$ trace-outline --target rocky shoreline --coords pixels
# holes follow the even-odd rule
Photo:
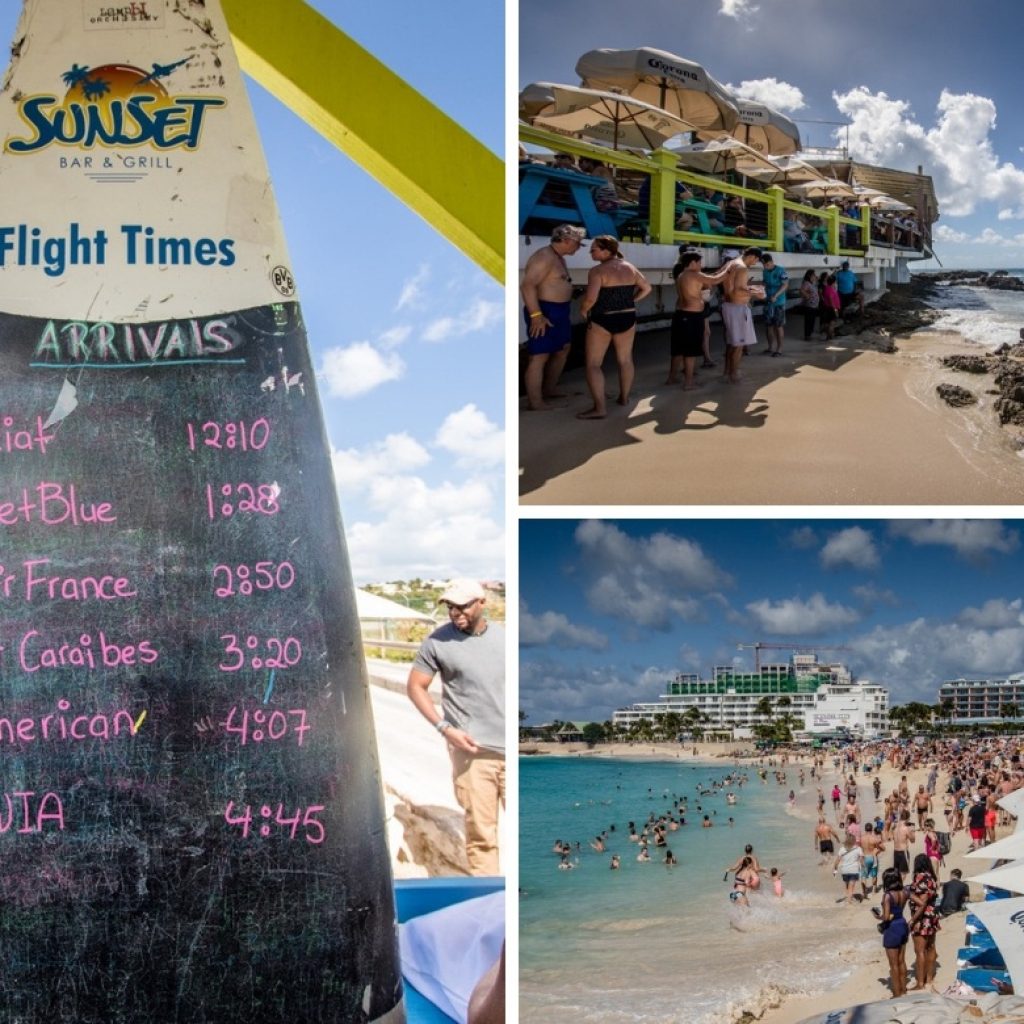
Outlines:
[[[839,333],[854,334],[872,333],[883,340],[877,347],[882,351],[896,352],[894,337],[930,327],[941,314],[928,304],[935,296],[939,286],[954,283],[958,285],[1024,292],[1024,281],[1001,270],[990,274],[982,271],[961,270],[917,273],[908,285],[894,286],[877,301],[867,305],[861,318],[844,325]],[[1001,426],[1024,427],[1024,329],[1022,340],[1014,345],[1007,344],[992,352],[974,350],[942,358],[942,366],[957,373],[992,378],[979,383],[983,393],[996,396],[994,407]],[[941,383],[935,388],[939,397],[952,407],[961,407],[978,403],[978,393],[960,383]],[[1024,430],[1011,436],[1016,449],[1024,449]]]

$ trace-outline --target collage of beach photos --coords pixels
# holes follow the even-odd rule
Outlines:
[[[1024,838],[1024,116],[1014,60],[1024,9],[1008,0],[982,0],[968,12],[948,0],[866,0],[855,7],[773,0],[651,0],[626,7],[608,0],[518,0],[514,257],[517,263],[509,428],[518,471],[518,686],[518,910],[514,1019],[527,1024],[853,1024],[1024,1021]]]

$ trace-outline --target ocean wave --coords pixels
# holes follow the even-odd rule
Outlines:
[[[987,310],[982,311],[960,308],[945,309],[929,329],[939,331],[946,331],[958,333],[968,340],[988,348],[994,349],[1005,343],[1014,344],[1019,340],[1021,326],[1024,321],[1024,310],[1019,318],[1012,313]]]

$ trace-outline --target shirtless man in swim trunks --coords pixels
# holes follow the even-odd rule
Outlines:
[[[900,874],[901,881],[910,869],[908,855],[908,846],[915,842],[916,836],[914,828],[910,818],[910,810],[902,810],[900,814],[900,819],[894,829],[892,834],[894,854],[894,866]]]
[[[861,881],[864,897],[866,900],[870,893],[878,889],[878,866],[880,854],[885,848],[882,836],[874,832],[873,825],[869,822],[864,824],[864,832],[859,842],[864,853],[861,871]]]
[[[675,383],[681,363],[684,368],[684,390],[692,390],[696,387],[694,379],[697,358],[704,355],[705,333],[705,305],[702,293],[703,289],[713,287],[723,281],[730,271],[730,263],[713,275],[704,274],[701,266],[702,254],[694,251],[682,253],[679,262],[680,270],[675,279],[677,297],[671,332],[671,359],[668,383]]]
[[[759,247],[747,247],[741,255],[726,265],[727,272],[723,280],[724,300],[720,308],[725,329],[726,341],[725,378],[732,383],[739,383],[740,379],[739,370],[743,349],[757,344],[750,306],[750,298],[764,298],[763,286],[750,284],[750,271],[763,252]]]
[[[550,244],[534,253],[526,263],[521,289],[528,335],[527,347],[529,356],[525,377],[528,408],[535,411],[551,409],[546,400],[565,396],[557,390],[557,384],[568,356],[571,338],[570,309],[573,283],[563,257],[576,253],[581,247],[585,233],[583,228],[571,225],[560,225],[552,232]]]
[[[818,823],[814,831],[814,839],[816,848],[820,853],[823,859],[819,861],[819,867],[831,858],[835,851],[834,841],[838,842],[839,836],[828,823],[823,815],[819,815]]]
[[[925,819],[931,815],[933,808],[933,803],[931,797],[926,791],[924,785],[919,785],[918,790],[914,797],[919,829],[923,829]]]

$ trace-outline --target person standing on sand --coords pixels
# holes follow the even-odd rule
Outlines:
[[[637,316],[636,304],[651,292],[651,285],[637,268],[623,259],[617,238],[604,235],[594,238],[590,251],[591,257],[599,264],[589,272],[587,289],[580,306],[580,314],[589,320],[586,339],[586,377],[593,404],[590,409],[577,414],[578,419],[600,419],[606,416],[605,380],[602,365],[610,344],[614,347],[619,373],[619,389],[618,404],[625,406],[628,402],[634,376],[632,352]]]
[[[835,859],[833,869],[833,875],[840,874],[845,886],[845,901],[848,906],[853,905],[856,895],[856,890],[861,874],[861,869],[863,858],[863,851],[850,834],[845,837],[843,849]]]
[[[937,958],[936,935],[941,927],[936,909],[938,886],[929,858],[923,853],[915,856],[913,881],[908,891],[913,913],[909,925],[915,951],[915,985],[910,991],[920,990],[934,982]]]
[[[898,824],[894,827],[892,834],[894,854],[894,867],[900,874],[901,880],[909,871],[908,853],[909,845],[915,842],[915,831],[910,819],[910,810],[904,810],[900,812]]]
[[[893,867],[883,872],[882,881],[884,889],[879,927],[890,970],[890,984],[893,999],[907,992],[907,968],[905,956],[909,933],[908,924],[904,916],[904,909],[908,899],[899,874]]]
[[[878,867],[881,853],[885,850],[884,843],[881,836],[875,832],[872,823],[864,823],[864,833],[860,840],[860,845],[864,855],[861,874],[861,881],[864,898],[865,899],[878,888]]]
[[[578,252],[584,237],[584,228],[563,224],[553,230],[549,245],[535,252],[526,263],[521,287],[528,338],[527,342],[528,360],[525,378],[528,408],[534,412],[550,409],[546,399],[567,397],[556,388],[570,350],[571,332],[570,311],[572,292],[572,282],[564,257]]]
[[[757,341],[750,306],[750,298],[764,298],[763,286],[750,284],[750,271],[763,252],[759,247],[747,247],[742,254],[726,265],[727,272],[722,283],[724,296],[720,309],[725,329],[726,344],[725,379],[732,383],[739,383],[741,379],[739,369],[744,348],[755,345]]]
[[[765,292],[765,305],[763,310],[768,346],[765,352],[775,357],[781,354],[783,344],[786,319],[786,307],[789,276],[784,268],[776,264],[771,253],[763,253],[759,258],[763,268],[763,285]]]
[[[702,254],[696,250],[683,252],[675,268],[676,304],[671,327],[670,369],[666,384],[677,383],[680,366],[684,368],[684,390],[692,390],[697,386],[694,381],[697,358],[705,354],[705,331],[707,323],[702,289],[713,287],[722,282],[729,272],[728,264],[713,275],[704,274],[701,266]]]

